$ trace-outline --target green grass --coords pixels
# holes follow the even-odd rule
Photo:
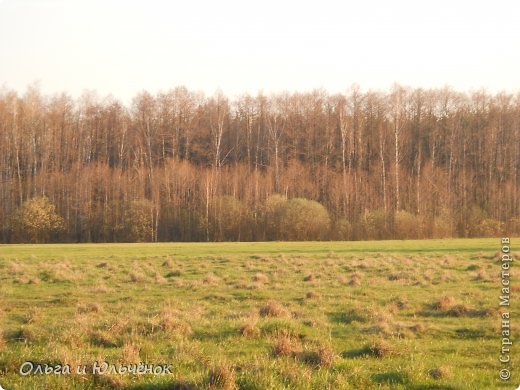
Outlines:
[[[500,239],[339,242],[214,243],[0,245],[0,281],[2,288],[0,306],[0,384],[6,389],[128,388],[133,389],[173,388],[308,389],[322,388],[347,389],[486,389],[515,387],[517,365],[513,355],[511,384],[498,381],[500,324],[498,305],[500,264],[495,257],[500,248]],[[92,365],[96,360],[122,365],[142,362],[171,364],[173,375],[35,375],[23,377],[17,373],[21,364],[28,360],[51,364]],[[511,322],[514,335],[519,331],[514,317]],[[512,293],[512,312],[519,308]]]

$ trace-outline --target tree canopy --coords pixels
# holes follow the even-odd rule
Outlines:
[[[388,91],[364,91],[354,85],[341,94],[331,94],[324,90],[227,98],[221,91],[210,97],[181,87],[155,94],[140,92],[128,106],[112,98],[101,99],[89,91],[76,100],[65,94],[45,96],[32,86],[23,95],[0,88],[0,242],[61,240],[66,241],[188,241],[311,239],[370,239],[485,236],[520,233],[520,95],[504,93],[491,94],[483,90],[466,93],[449,89],[414,89],[396,85]],[[56,208],[43,214],[63,216],[40,227],[43,216],[27,217],[25,201],[45,195]]]

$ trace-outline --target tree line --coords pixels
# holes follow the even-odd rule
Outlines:
[[[251,96],[247,94],[231,99],[218,90],[212,97],[180,87],[154,95],[141,91],[127,107],[113,97],[101,98],[89,91],[76,100],[65,93],[46,97],[34,86],[22,94],[3,88],[0,92],[0,242],[221,241],[328,239],[340,240],[488,236],[520,233],[519,171],[520,165],[520,94],[456,91],[448,87],[440,89],[412,89],[395,84],[389,91],[364,91],[354,85],[342,94],[331,94],[324,90]]]

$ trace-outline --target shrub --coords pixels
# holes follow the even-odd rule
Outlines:
[[[499,236],[504,227],[504,224],[494,219],[490,218],[486,218],[475,225],[471,228],[471,237],[490,237]]]
[[[389,237],[388,230],[388,217],[383,210],[379,209],[378,210],[366,211],[361,218],[361,223],[364,233],[365,238],[370,240],[377,239],[383,239]]]
[[[501,222],[489,217],[488,213],[484,210],[478,207],[473,207],[470,211],[468,217],[467,233],[469,237],[490,237],[499,235],[504,226]]]
[[[215,208],[209,212],[217,217],[211,227],[216,240],[223,241],[240,241],[248,238],[248,233],[246,228],[248,219],[248,212],[246,206],[238,199],[232,196],[222,196],[217,198],[214,205]]]
[[[335,238],[338,240],[348,240],[352,238],[353,234],[353,228],[350,222],[345,219],[346,218],[342,218],[337,221],[336,222],[334,230],[335,234]]]
[[[432,238],[449,238],[453,237],[454,233],[453,225],[449,217],[441,215],[433,219],[432,226]]]
[[[399,239],[412,239],[419,238],[420,228],[420,221],[418,217],[408,212],[404,211],[399,211],[395,214],[394,221],[394,227],[395,237]]]
[[[152,240],[153,227],[152,226],[153,222],[152,217],[154,205],[149,200],[135,200],[128,204],[124,211],[124,223],[125,241],[136,242],[144,242]]]
[[[325,207],[318,202],[302,198],[296,198],[288,200],[284,197],[280,195],[273,195],[264,202],[263,213],[265,221],[266,240],[321,240],[327,238],[330,231],[330,218],[328,212]]]
[[[64,230],[64,221],[62,217],[57,214],[55,206],[47,197],[39,197],[30,199],[23,203],[13,214],[11,221],[11,229],[16,239],[23,242],[40,243],[49,242],[53,236]]]
[[[325,207],[318,202],[301,198],[295,198],[287,201],[283,208],[280,229],[280,235],[283,240],[318,240],[325,239],[329,233],[330,225],[330,218],[328,212]]]
[[[263,214],[265,221],[265,232],[267,240],[274,240],[280,237],[279,235],[283,211],[283,209],[287,201],[287,198],[281,195],[276,194],[267,198],[264,204],[263,209]]]
[[[103,223],[102,228],[103,236],[111,241],[128,242],[142,242],[151,241],[153,237],[153,215],[156,206],[147,199],[141,199],[128,202],[111,202],[103,214]]]

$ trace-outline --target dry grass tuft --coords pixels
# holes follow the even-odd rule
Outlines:
[[[434,309],[445,314],[446,315],[454,317],[458,317],[466,315],[473,312],[470,308],[463,304],[457,304],[456,300],[452,297],[446,295],[442,297],[433,305]]]
[[[169,269],[173,269],[175,266],[175,264],[173,260],[168,256],[167,256],[165,260],[162,264],[162,267],[169,268]]]
[[[167,283],[167,279],[160,275],[161,274],[156,273],[154,277],[155,283],[159,284],[163,284]]]
[[[260,308],[259,312],[260,316],[265,317],[279,317],[287,315],[287,310],[278,302],[274,300],[270,300],[267,304]]]
[[[252,338],[258,337],[260,334],[260,330],[254,323],[250,322],[248,322],[240,327],[239,333],[243,336],[245,337]]]
[[[329,346],[320,346],[317,350],[304,352],[300,354],[299,359],[304,362],[313,366],[323,368],[330,368],[333,364],[337,356],[333,349]]]
[[[294,338],[290,336],[287,332],[279,332],[275,339],[272,347],[272,351],[274,356],[279,356],[294,357],[298,355],[301,351],[301,347],[299,342]]]
[[[382,339],[380,340],[374,341],[368,348],[370,354],[378,358],[382,358],[394,355],[396,354],[396,352],[395,348],[393,348],[391,344],[386,341]]]
[[[216,389],[231,390],[237,388],[236,381],[236,375],[233,367],[228,364],[222,363],[213,365],[209,372],[209,378],[208,380],[210,389]]]
[[[16,334],[14,338],[19,341],[22,341],[26,343],[35,341],[38,339],[38,335],[35,329],[32,325],[23,325]]]
[[[433,378],[436,379],[440,379],[447,378],[451,375],[451,371],[449,367],[445,366],[440,366],[442,367],[435,368],[431,370],[429,370],[428,375]]]
[[[440,276],[438,280],[443,283],[450,282],[454,282],[455,280],[455,279],[451,272],[446,270],[444,270]]]
[[[381,322],[371,326],[363,329],[363,332],[371,334],[377,334],[388,335],[392,334],[392,329],[391,325],[385,322]]]
[[[405,297],[397,297],[391,302],[395,303],[396,307],[401,310],[411,308],[411,306],[407,298]]]
[[[91,344],[97,346],[107,348],[111,348],[118,347],[119,343],[112,332],[106,332],[97,330],[99,331],[92,331],[90,334],[90,340]]]
[[[454,260],[454,259],[447,255],[443,257],[442,265],[445,266],[451,266],[453,264]]]
[[[27,284],[38,284],[42,281],[37,277],[31,277],[27,282]]]
[[[434,308],[439,311],[446,311],[448,310],[455,305],[456,301],[452,296],[444,295],[434,304]]]
[[[354,274],[348,282],[348,285],[351,286],[360,286],[361,284],[361,278],[358,274]]]
[[[132,270],[129,275],[130,279],[131,282],[136,283],[142,283],[146,281],[147,279],[145,275],[139,271],[137,270]]]
[[[68,364],[71,369],[71,373],[75,373],[72,369],[77,367],[83,363],[82,358],[82,353],[80,349],[76,348],[72,348],[69,346],[64,346],[61,341],[57,342],[58,343],[50,342],[47,346],[47,351],[49,351],[51,357],[55,358],[59,362],[64,365],[64,364]]]
[[[112,291],[111,289],[107,287],[105,283],[103,281],[99,281],[96,285],[92,291],[95,293],[108,293]]]
[[[387,278],[390,281],[405,281],[411,279],[409,275],[405,272],[401,271],[402,272],[395,272],[390,274]],[[431,280],[432,277],[426,272],[422,277],[426,280]]]
[[[501,310],[497,307],[490,307],[481,311],[480,314],[483,317],[501,317]]]
[[[39,276],[43,281],[53,283],[72,282],[78,279],[79,275],[73,271],[69,263],[67,262],[62,262],[53,264],[45,263],[41,265],[41,271]]]
[[[11,262],[8,267],[7,270],[7,274],[11,276],[19,276],[24,274],[25,270],[25,266],[16,262]]]
[[[487,282],[491,281],[490,277],[488,275],[484,270],[480,270],[474,275],[473,280],[476,281]]]
[[[41,316],[41,309],[36,307],[34,308],[30,308],[25,315],[24,319],[24,323],[29,324],[30,324],[38,320]]]
[[[303,281],[309,282],[307,281],[314,281],[312,280],[316,279],[316,275],[312,273],[304,277]]]
[[[324,265],[328,268],[333,267],[337,264],[336,263],[334,260],[330,259],[326,259],[324,262]]]
[[[321,295],[318,293],[311,291],[306,294],[306,298],[312,300],[317,300],[321,298]]]
[[[102,388],[113,389],[117,390],[126,388],[121,375],[101,375],[97,374],[93,376],[94,380],[95,388]]]
[[[371,319],[370,312],[366,307],[359,306],[355,306],[341,313],[342,321],[346,323],[350,323],[354,321],[363,323],[367,322]]]
[[[421,323],[417,323],[409,328],[412,332],[417,333],[421,333],[425,331],[426,329],[426,327]]]
[[[186,322],[179,319],[177,313],[170,308],[168,307],[163,310],[158,326],[164,332],[168,333],[172,333],[178,336],[185,337],[191,336],[193,333],[191,326]]]
[[[246,284],[245,289],[252,290],[260,290],[265,288],[265,285],[261,282],[253,282],[249,284]]]
[[[66,345],[74,348],[77,350],[85,348],[85,337],[84,339],[85,332],[82,326],[77,327],[72,327],[64,329],[61,333],[59,339],[62,346]]]
[[[234,282],[233,287],[236,289],[248,289],[249,284],[246,281],[240,280]]]
[[[76,312],[79,314],[96,313],[103,313],[104,311],[103,307],[100,303],[94,302],[89,302],[87,303],[79,303],[76,308]]]
[[[208,273],[203,280],[203,283],[206,284],[216,284],[221,280],[216,275],[212,273]]]
[[[268,276],[264,274],[259,272],[260,273],[256,273],[253,277],[253,281],[256,282],[265,283],[269,282],[269,278]]]
[[[463,304],[457,304],[450,308],[447,312],[448,315],[454,317],[460,317],[465,315],[471,312],[472,311],[470,308]]]
[[[320,319],[312,319],[308,320],[305,320],[301,323],[303,323],[303,325],[313,328],[329,329],[330,325],[327,321]]]
[[[140,362],[140,348],[136,344],[129,342],[128,342],[123,345],[121,358],[123,363],[126,364],[130,363],[131,364],[136,364]]]
[[[393,318],[393,316],[390,312],[383,309],[379,310],[377,310],[373,312],[372,317],[373,320],[379,323],[388,323],[392,322]]]

